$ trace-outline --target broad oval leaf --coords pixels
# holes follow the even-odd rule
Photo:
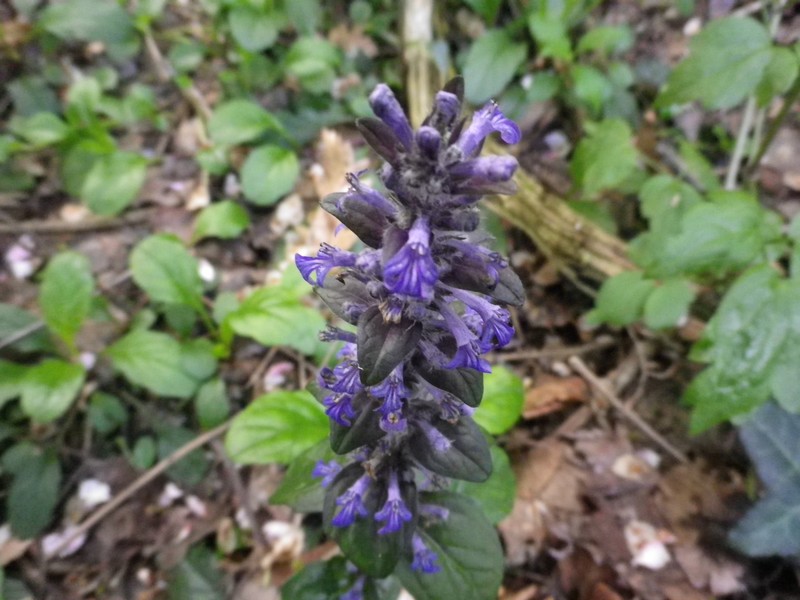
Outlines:
[[[236,99],[221,104],[215,108],[208,125],[210,138],[217,144],[232,146],[251,141],[256,139],[268,131],[281,131],[282,127],[279,121],[265,109],[255,102],[244,99]]]
[[[144,183],[147,169],[147,159],[135,153],[120,151],[100,157],[90,168],[83,182],[80,197],[95,214],[106,216],[119,213],[136,199]]]
[[[6,502],[7,517],[13,532],[19,539],[31,539],[41,533],[53,518],[53,513],[59,499],[59,492],[62,474],[58,458],[52,450],[44,451],[30,443],[24,442],[11,447],[2,457],[3,468],[14,475]]]
[[[76,252],[62,252],[51,259],[45,269],[39,293],[39,303],[47,326],[55,333],[71,348],[74,344],[74,340],[89,312],[94,288],[94,281],[89,260],[83,255]]]
[[[300,173],[299,163],[296,155],[293,151],[277,146],[267,144],[253,150],[246,159],[241,171],[241,180],[243,192],[248,200],[259,206],[268,206],[273,204],[281,198],[291,192]]]
[[[35,421],[42,423],[47,423],[56,419],[65,413],[77,396],[83,384],[86,373],[82,366],[54,359],[47,359],[38,365],[28,369],[24,375],[22,381],[21,405],[24,412]]]
[[[372,306],[363,313],[358,322],[358,362],[361,369],[361,383],[366,386],[376,385],[385,379],[393,369],[409,356],[415,350],[421,335],[422,327],[420,323],[403,318],[399,323],[386,323],[378,306]]]
[[[484,380],[484,388],[483,401],[476,411],[473,416],[476,423],[494,435],[500,435],[511,429],[520,417],[524,401],[524,390],[522,381],[515,373],[503,366],[494,366],[491,374],[487,374]]]
[[[278,38],[280,23],[273,11],[266,11],[258,8],[248,3],[238,3],[229,11],[228,22],[235,40],[245,49],[251,52],[259,52],[272,46]]]
[[[484,391],[484,382],[483,373],[469,368],[446,369],[434,367],[427,361],[421,358],[414,361],[414,367],[418,374],[429,383],[451,394],[469,406],[476,407],[480,404]]]
[[[203,209],[196,219],[192,238],[195,242],[203,238],[214,237],[224,239],[237,238],[250,224],[250,217],[247,211],[239,204],[230,200],[225,200],[210,205]]]
[[[234,419],[226,436],[225,445],[229,455],[235,462],[243,464],[288,463],[328,436],[328,419],[323,409],[310,393],[305,391],[276,391],[258,397],[238,415]]]
[[[217,366],[208,344],[199,345],[190,342],[183,345],[171,336],[164,333],[138,329],[130,332],[109,347],[106,352],[117,370],[121,371],[128,380],[157,394],[170,397],[187,398],[191,397],[202,382],[212,374]]]
[[[431,425],[450,441],[450,447],[446,450],[437,450],[426,434],[419,427],[412,433],[408,446],[413,457],[425,468],[443,476],[474,482],[484,482],[490,477],[492,470],[492,461],[487,441],[483,433],[470,417],[462,416],[456,424],[441,420]]]
[[[312,354],[319,345],[318,332],[325,327],[325,321],[318,311],[305,306],[294,294],[279,286],[272,286],[258,289],[237,308],[226,316],[224,326],[229,327],[237,334],[253,339],[265,346],[289,346],[305,354]]]
[[[516,479],[511,467],[508,455],[503,449],[496,445],[491,445],[490,450],[493,466],[491,476],[485,482],[479,483],[453,480],[449,490],[465,495],[478,503],[486,516],[492,524],[497,524],[511,513],[516,495]]]
[[[463,73],[466,85],[465,90],[466,99],[470,102],[476,104],[484,102],[497,95],[504,90],[527,55],[527,49],[525,44],[516,42],[511,38],[510,34],[502,30],[495,29],[485,33],[472,45],[466,57]]]
[[[155,301],[170,304],[182,304],[193,308],[198,311],[203,311],[202,292],[203,294],[203,284],[199,274],[198,260],[191,256],[180,241],[172,235],[160,234],[150,236],[139,243],[133,250],[130,257],[130,267],[134,281]]]
[[[312,477],[312,472],[318,461],[328,462],[332,459],[342,463],[346,458],[338,456],[333,452],[327,439],[322,439],[308,450],[302,453],[290,463],[286,472],[279,486],[271,496],[269,500],[270,504],[287,505],[297,512],[308,513],[322,511],[325,491],[319,478]]]
[[[800,445],[800,415],[789,413],[770,401],[762,407],[741,427],[740,435],[760,477],[768,489],[766,497],[758,501],[731,533],[731,541],[746,554],[752,556],[764,556],[773,555],[792,556],[800,553],[800,538],[796,535],[800,525]]]
[[[733,107],[753,92],[765,74],[772,57],[772,45],[769,32],[762,24],[751,18],[728,17],[710,22],[690,43],[690,54],[670,75],[666,86],[657,99],[657,105],[662,107],[698,100],[708,109],[724,109]]]
[[[460,600],[486,600],[495,598],[503,576],[503,552],[496,532],[473,501],[453,492],[420,493],[419,503],[432,504],[447,509],[450,513],[446,520],[438,521],[418,531],[428,548],[437,553],[437,563],[441,569],[438,573],[429,574],[412,570],[410,557],[403,557],[394,573],[416,600],[440,600],[446,598],[456,598]]]
[[[331,420],[330,446],[337,454],[346,454],[360,447],[376,442],[386,434],[380,427],[380,414],[378,410],[381,402],[371,398],[364,392],[356,395],[351,402],[358,415],[349,428]]]

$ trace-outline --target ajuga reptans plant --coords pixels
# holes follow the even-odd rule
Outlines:
[[[297,268],[335,314],[356,327],[355,333],[330,326],[322,335],[323,340],[344,342],[335,367],[321,370],[315,391],[332,423],[331,446],[337,454],[347,454],[350,463],[320,462],[313,472],[326,488],[323,518],[330,534],[338,540],[346,556],[363,571],[378,578],[392,573],[398,561],[406,561],[412,572],[434,574],[442,568],[438,554],[426,540],[425,527],[448,520],[449,510],[428,500],[452,478],[480,483],[488,478],[493,468],[487,441],[471,416],[483,396],[483,374],[491,371],[483,354],[508,344],[514,334],[505,305],[522,303],[522,285],[504,258],[487,247],[490,238],[481,228],[476,203],[484,193],[512,193],[517,160],[509,156],[478,157],[485,138],[496,131],[506,144],[520,141],[520,129],[491,102],[476,112],[468,123],[460,117],[463,83],[456,78],[435,96],[433,111],[415,132],[388,86],[379,84],[368,100],[377,117],[357,121],[366,142],[386,161],[378,174],[386,192],[370,188],[355,175],[349,175],[350,190],[324,198],[322,206],[356,234],[366,248],[354,253],[323,244],[316,257],[296,256]]]

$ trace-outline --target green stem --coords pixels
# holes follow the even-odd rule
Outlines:
[[[751,173],[757,169],[760,162],[769,148],[789,113],[792,107],[800,95],[800,76],[798,76],[784,97],[784,102],[779,113],[770,123],[762,141],[750,164],[748,171]]]

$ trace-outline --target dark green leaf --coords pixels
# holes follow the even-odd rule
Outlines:
[[[260,105],[252,101],[244,99],[236,99],[220,104],[215,108],[208,125],[210,137],[214,143],[229,146],[233,146],[255,140],[268,131],[282,131],[282,127],[279,121]]]
[[[431,440],[420,428],[416,428],[410,437],[409,450],[416,460],[426,469],[443,476],[475,482],[484,482],[490,477],[492,470],[492,460],[487,442],[483,433],[471,418],[463,416],[455,424],[442,420],[438,420],[430,425],[451,442],[447,450],[436,449]]]
[[[466,99],[473,104],[480,104],[499,94],[509,84],[515,73],[527,56],[527,49],[525,43],[516,43],[506,31],[496,29],[487,31],[473,44],[466,56],[463,72],[466,85],[465,90]]]
[[[776,554],[784,556],[792,556],[800,553],[800,540],[796,534],[800,523],[800,454],[797,443],[800,436],[800,415],[788,413],[773,403],[766,403],[742,427],[740,433],[744,444],[757,469],[759,476],[768,488],[767,496],[757,503],[731,533],[732,542],[745,553],[751,556],[764,556]]]
[[[155,462],[157,455],[156,443],[151,436],[143,436],[137,439],[132,451],[130,458],[131,464],[138,469],[143,470],[150,468]]]
[[[288,463],[323,439],[328,435],[328,418],[321,407],[311,394],[305,391],[286,392],[279,391],[259,396],[235,418],[226,436],[225,446],[232,459],[241,464],[261,464],[273,462]]]
[[[492,445],[490,449],[493,467],[491,476],[485,482],[477,483],[462,481],[453,481],[450,490],[469,497],[479,504],[483,512],[492,524],[497,524],[511,513],[516,495],[516,479],[510,465],[509,457],[504,450],[498,446]]]
[[[230,407],[224,381],[220,378],[214,378],[202,385],[198,391],[195,400],[195,409],[198,421],[200,425],[203,429],[210,429],[220,424],[225,421],[230,413]]]
[[[325,278],[324,287],[317,287],[313,290],[320,297],[336,316],[354,325],[358,322],[344,309],[349,305],[359,305],[366,306],[370,304],[372,299],[365,284],[352,277],[345,275],[341,278],[332,275]]]
[[[193,486],[201,482],[205,477],[211,465],[210,461],[206,456],[202,448],[191,452],[169,467],[167,474],[172,478],[186,485]],[[178,450],[195,439],[197,434],[193,431],[186,428],[158,423],[155,428],[157,435],[157,452],[159,460],[163,460],[171,456]]]
[[[103,392],[95,392],[91,397],[88,410],[88,415],[94,429],[101,434],[109,434],[127,422],[128,414],[124,405],[116,396]]]
[[[135,282],[155,301],[170,304],[183,304],[199,311],[203,310],[202,294],[203,290],[203,283],[200,277],[197,260],[189,254],[183,245],[176,237],[164,234],[150,236],[139,243],[133,250],[130,256],[130,268]]]
[[[25,375],[30,367],[25,366],[2,360],[0,360],[0,408],[9,400],[21,395],[23,388],[23,383]]]
[[[418,373],[427,381],[433,385],[451,394],[469,406],[475,407],[479,405],[484,394],[484,382],[483,373],[467,368],[446,369],[433,367],[427,360],[415,360],[414,366]]]
[[[361,369],[361,381],[364,386],[376,385],[385,379],[393,369],[409,356],[415,350],[421,335],[422,327],[418,322],[403,319],[398,323],[386,323],[378,306],[372,306],[361,315],[358,324],[358,362]]]
[[[273,145],[263,145],[252,151],[246,159],[241,171],[242,188],[246,198],[258,206],[268,206],[273,204],[292,190],[299,175],[299,165],[297,157],[293,151]]]
[[[473,416],[476,423],[493,435],[500,435],[506,432],[517,422],[521,414],[524,398],[524,390],[522,381],[517,375],[507,368],[502,366],[494,366],[491,374],[485,375],[484,384],[483,401]]]
[[[28,369],[22,381],[21,405],[24,412],[35,421],[42,423],[48,423],[58,418],[65,413],[77,396],[83,384],[85,377],[85,372],[82,366],[54,359],[48,359]]]
[[[58,501],[61,478],[61,469],[56,455],[51,451],[44,451],[26,441],[9,449],[3,456],[3,467],[14,475],[6,500],[7,517],[14,535],[22,539],[30,539],[41,533],[53,518],[53,512]]]
[[[56,255],[49,261],[44,273],[39,292],[39,304],[48,327],[61,338],[69,347],[73,347],[75,337],[89,313],[94,289],[94,283],[90,263],[84,255],[75,252],[67,251]]]
[[[365,393],[360,393],[353,398],[352,403],[354,409],[358,415],[349,428],[331,420],[330,446],[337,454],[346,454],[365,445],[375,443],[386,434],[380,427],[379,401],[371,398]]]
[[[328,600],[341,597],[352,586],[354,579],[347,567],[347,561],[344,557],[338,556],[326,561],[314,562],[304,567],[281,587],[281,594],[282,600]]]
[[[191,548],[183,561],[170,573],[167,591],[170,600],[224,600],[225,596],[222,573],[217,565],[214,553],[204,545],[198,544]]]
[[[80,196],[94,213],[105,216],[114,215],[120,212],[136,199],[145,180],[148,161],[141,155],[131,152],[118,151],[101,157],[95,161],[86,174],[81,190]]]
[[[438,600],[446,598],[456,598],[460,600],[486,600],[496,597],[503,575],[503,554],[497,534],[475,503],[467,498],[451,492],[420,493],[420,502],[445,507],[449,512],[448,520],[436,522],[419,532],[427,546],[437,554],[437,564],[442,568],[438,573],[430,574],[413,571],[410,566],[410,560],[404,557],[399,563],[395,574],[416,600]]]

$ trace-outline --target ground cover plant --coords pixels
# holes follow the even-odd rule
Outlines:
[[[797,98],[800,93],[799,13],[793,2],[475,1],[426,3],[229,0],[11,0],[0,7],[0,377],[0,598],[476,598],[799,598],[800,430],[800,241]]]

